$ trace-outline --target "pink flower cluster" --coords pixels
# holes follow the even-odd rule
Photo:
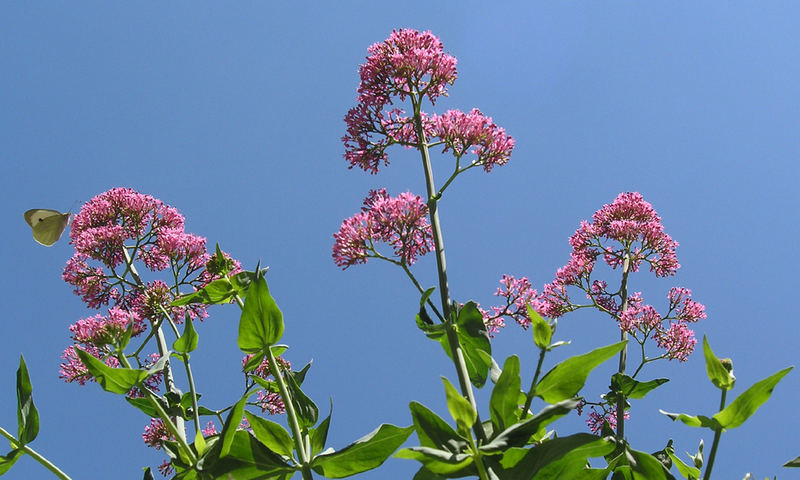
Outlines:
[[[628,295],[626,309],[622,311],[622,295],[620,291],[610,292],[606,281],[590,279],[597,259],[600,255],[612,269],[621,266],[627,257],[630,271],[638,271],[641,264],[646,261],[656,276],[672,276],[679,267],[675,251],[677,244],[664,230],[660,219],[650,204],[638,193],[621,193],[611,204],[605,205],[593,215],[592,222],[583,221],[577,231],[569,238],[573,251],[568,263],[557,271],[553,282],[546,284],[540,294],[532,288],[527,278],[516,279],[512,276],[504,275],[500,282],[502,286],[495,294],[506,299],[506,305],[482,311],[489,331],[494,333],[505,324],[501,317],[510,317],[524,327],[530,323],[525,305],[530,305],[540,315],[556,318],[581,306],[573,304],[568,295],[568,286],[583,290],[594,306],[615,318],[621,330],[633,334],[641,343],[651,337],[665,351],[664,358],[686,361],[697,342],[688,324],[706,318],[705,307],[691,298],[691,290],[673,286],[668,295],[670,310],[663,316],[654,307],[644,304],[640,292]]]
[[[358,104],[349,110],[345,117],[348,132],[342,139],[345,145],[345,156],[350,168],[357,166],[372,174],[377,173],[381,163],[388,165],[386,148],[393,144],[419,148],[429,138],[438,137],[440,142],[458,158],[469,152],[479,156],[473,165],[482,165],[488,173],[493,166],[506,164],[514,145],[513,139],[478,110],[474,108],[469,114],[453,109],[442,115],[429,115],[420,111],[421,128],[425,138],[419,139],[414,119],[405,115],[405,111],[399,108],[387,108],[396,96],[401,102],[410,96],[418,101],[426,96],[433,105],[439,96],[447,94],[447,86],[456,80],[456,58],[444,53],[441,41],[429,32],[419,32],[407,28],[392,33],[388,39],[369,48],[366,63],[361,65]]]
[[[604,421],[608,423],[610,428],[616,431],[617,425],[617,409],[615,405],[608,406],[604,406],[602,413],[599,413],[593,405],[591,410],[588,414],[586,422],[590,430],[593,434],[598,435],[601,433]],[[625,410],[624,417],[626,420],[630,418],[630,412]]]
[[[425,203],[420,197],[407,192],[391,198],[384,189],[370,191],[364,202],[361,212],[343,221],[339,231],[334,234],[333,258],[336,265],[344,268],[366,262],[367,258],[380,256],[374,248],[374,242],[381,241],[391,245],[395,255],[403,264],[412,265],[418,257],[427,253],[433,249],[432,234],[430,224],[427,218],[428,209]]]
[[[468,152],[475,154],[478,158],[475,164],[482,165],[486,172],[490,172],[495,165],[504,165],[509,159],[514,146],[514,140],[492,121],[491,117],[486,117],[476,108],[469,113],[465,113],[458,110],[450,110],[440,116],[435,116],[431,119],[433,126],[431,130],[431,135],[439,138],[445,145],[445,151],[451,150],[459,158]]]
[[[493,336],[506,325],[502,317],[509,317],[524,328],[529,327],[531,320],[527,311],[527,305],[536,305],[537,290],[533,289],[528,277],[516,278],[510,275],[503,275],[500,281],[500,285],[494,295],[505,299],[505,304],[501,306],[492,306],[490,310],[480,309],[489,334]]]
[[[107,317],[99,314],[79,321],[69,327],[73,339],[76,343],[91,344],[101,347],[119,341],[123,334],[131,323],[133,324],[132,331],[132,336],[138,335],[146,329],[146,325],[136,313],[130,313],[118,307],[111,307]]]

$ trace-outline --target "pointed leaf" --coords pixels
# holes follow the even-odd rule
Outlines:
[[[474,302],[470,301],[462,307],[458,313],[456,324],[458,328],[457,333],[458,340],[463,352],[470,380],[473,385],[480,388],[485,384],[491,364],[491,342],[482,315]]]
[[[521,381],[519,371],[519,360],[517,356],[513,355],[506,359],[502,372],[496,383],[491,395],[489,407],[491,418],[495,431],[501,431],[517,422],[520,417],[521,412],[518,401],[520,394]]]
[[[704,334],[703,343],[703,348],[707,373],[708,377],[714,385],[723,390],[729,390],[733,387],[736,380],[732,373],[725,368],[719,358],[715,356]]]
[[[681,475],[685,478],[689,480],[698,480],[700,477],[700,469],[693,466],[690,466],[685,463],[671,451],[667,449],[667,453],[671,459]]]
[[[701,415],[695,416],[685,414],[673,413],[667,412],[663,410],[659,410],[659,412],[667,416],[673,420],[679,420],[691,427],[703,427],[708,428],[714,431],[720,430],[722,427],[716,419]]]
[[[674,476],[669,473],[660,461],[648,453],[632,450],[628,450],[626,453],[629,459],[632,475],[634,480],[675,480]]]
[[[316,455],[324,450],[327,438],[332,412],[332,402],[331,400],[330,413],[315,429],[312,429],[310,433],[311,439],[311,447],[312,455]]]
[[[236,292],[242,299],[246,298],[250,286],[259,276],[263,276],[269,269],[269,267],[264,267],[257,272],[251,271],[243,271],[236,274],[231,277],[231,283]]]
[[[206,455],[198,461],[197,467],[205,474],[200,478],[211,478],[244,480],[255,479],[286,479],[297,469],[292,465],[288,464],[282,457],[268,449],[246,430],[235,430],[226,455],[221,454],[222,441],[217,437],[210,437]]]
[[[612,452],[616,446],[613,442],[587,433],[580,433],[569,436],[556,438],[530,449],[512,448],[503,457],[500,462],[504,469],[503,480],[529,480],[533,478],[540,480],[573,479],[582,475],[588,457],[600,457]]]
[[[612,391],[621,393],[625,398],[634,399],[639,399],[643,398],[651,391],[661,385],[668,382],[669,378],[660,378],[645,382],[640,382],[627,375],[616,373],[612,376],[611,383],[611,387]]]
[[[468,400],[462,396],[446,378],[442,377],[443,384],[444,384],[448,409],[452,417],[456,422],[460,432],[468,432],[475,422],[477,417],[477,413]]]
[[[530,319],[535,343],[540,349],[544,349],[548,347],[552,339],[552,329],[549,323],[536,312],[530,305],[526,305],[527,311]]]
[[[275,343],[282,337],[284,325],[281,311],[270,294],[265,279],[261,276],[251,285],[245,301],[239,325],[238,346],[244,353],[256,353]]]
[[[0,475],[2,475],[8,471],[12,467],[19,457],[23,455],[23,450],[14,449],[4,456],[0,456]]]
[[[396,458],[412,459],[421,462],[427,470],[433,473],[441,475],[445,475],[461,470],[470,465],[473,461],[473,456],[462,453],[457,454],[452,452],[425,447],[411,447],[402,449],[395,454]]]
[[[791,460],[783,465],[783,467],[795,468],[800,467],[800,456],[799,456]]]
[[[582,389],[589,374],[593,369],[618,353],[625,347],[626,341],[599,348],[585,354],[574,356],[560,363],[551,369],[540,381],[535,388],[535,394],[540,397],[546,402],[553,404],[574,396]]]
[[[287,457],[291,458],[294,447],[294,443],[290,434],[279,424],[245,411],[244,415],[247,419],[252,429],[255,436],[261,443],[274,452]]]
[[[18,420],[18,439],[21,444],[27,444],[34,440],[38,434],[39,428],[39,418],[38,411],[34,404],[32,393],[32,386],[24,359],[21,354],[18,369],[16,373],[17,416]]]
[[[504,451],[512,447],[521,447],[526,445],[531,437],[543,426],[568,413],[578,405],[579,399],[570,399],[545,407],[536,415],[513,425],[501,432],[493,439],[488,443],[480,447],[481,451],[488,454],[492,454]]]
[[[248,396],[246,393],[236,404],[234,404],[226,420],[220,435],[221,437],[219,457],[222,458],[229,454],[238,428],[241,422],[244,411],[244,407]]]
[[[719,422],[723,428],[730,429],[738,427],[746,421],[749,417],[753,415],[758,408],[769,399],[774,388],[781,379],[793,369],[793,367],[788,367],[756,383],[740,395],[729,405],[712,417]]]
[[[197,348],[198,340],[198,335],[193,326],[193,321],[188,315],[185,322],[184,331],[181,337],[175,340],[173,344],[173,351],[185,354],[192,352]]]
[[[143,480],[155,480],[150,467],[146,467],[144,471],[144,473]]]
[[[410,402],[409,407],[411,412],[415,430],[422,446],[437,449],[444,449],[452,453],[461,453],[469,444],[455,432],[446,422],[433,412],[423,405],[416,402]]]
[[[312,469],[319,474],[329,478],[342,478],[373,469],[381,465],[399,446],[403,444],[413,431],[413,427],[407,427],[403,428],[388,424],[383,424],[374,431],[351,444],[341,450],[316,456],[311,463]]]
[[[289,374],[284,377],[286,380],[288,390],[297,413],[299,422],[303,428],[310,428],[314,426],[318,419],[318,408],[314,402],[302,391],[295,378],[295,374]]]
[[[138,384],[148,377],[147,370],[122,368],[111,368],[94,356],[78,348],[75,349],[80,360],[86,367],[89,372],[103,389],[109,392],[119,394],[127,394],[133,386]]]
[[[229,302],[236,293],[230,281],[226,278],[221,278],[211,282],[204,287],[196,291],[179,297],[169,304],[172,306],[182,306],[199,303],[209,305],[224,303]]]

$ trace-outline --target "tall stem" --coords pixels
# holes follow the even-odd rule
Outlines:
[[[621,308],[620,312],[624,313],[627,308],[628,298],[627,284],[630,265],[630,255],[626,252],[623,264],[623,271],[620,291],[621,299]],[[619,441],[624,441],[624,418],[626,402],[626,398],[621,394],[616,405],[617,428],[616,437]],[[626,344],[620,352],[618,373],[624,374],[626,369],[627,353],[627,346]],[[621,341],[626,341],[628,336],[626,331],[621,331]]]
[[[451,306],[443,239],[437,207],[438,203],[427,141],[423,127],[419,101],[413,94],[411,97],[414,109],[414,122],[425,176],[429,213],[433,235],[438,274],[441,303],[449,346],[452,353],[461,391],[477,413],[477,405],[469,378],[463,352],[458,341],[451,316]],[[479,440],[485,442],[486,436],[479,416],[474,426],[475,434]]]
[[[710,480],[715,457],[717,450],[721,437],[722,429],[720,429],[715,431],[712,447],[710,452],[708,462],[704,476],[704,480]],[[727,390],[723,389],[721,395],[721,399],[720,404],[719,411],[723,410],[725,406]]]

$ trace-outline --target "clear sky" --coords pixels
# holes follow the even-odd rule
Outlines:
[[[459,78],[436,110],[480,108],[517,140],[511,162],[488,175],[476,169],[459,178],[440,205],[453,297],[490,305],[501,274],[527,275],[540,288],[569,257],[568,238],[581,222],[622,191],[640,191],[662,217],[667,232],[680,243],[678,276],[657,280],[644,273],[634,277],[632,287],[658,306],[672,285],[688,286],[710,315],[697,329],[720,355],[733,357],[738,393],[756,381],[798,361],[797,297],[800,119],[800,6],[795,2],[404,2],[168,2],[0,2],[0,212],[4,224],[0,308],[5,316],[0,355],[0,426],[15,430],[14,374],[20,353],[27,359],[41,418],[41,433],[33,445],[75,478],[141,478],[140,467],[158,465],[164,458],[141,443],[146,417],[95,385],[81,387],[58,380],[59,355],[69,343],[67,326],[91,314],[59,276],[72,250],[66,239],[49,249],[34,243],[21,213],[30,208],[73,209],[109,187],[126,186],[162,199],[186,215],[188,230],[220,245],[250,269],[259,261],[269,266],[268,283],[286,318],[287,357],[297,365],[315,360],[305,387],[321,407],[335,403],[329,443],[338,449],[384,422],[409,425],[408,402],[417,400],[446,415],[440,375],[456,378],[447,358],[413,324],[418,297],[400,270],[374,262],[340,271],[331,260],[332,235],[372,188],[425,193],[418,157],[400,149],[390,151],[391,165],[375,176],[349,169],[342,155],[343,116],[355,102],[358,68],[371,44],[385,39],[394,28],[430,29],[458,59]],[[723,435],[714,478],[739,479],[750,470],[758,477],[800,478],[797,472],[779,467],[800,453],[797,406],[800,372],[792,372],[778,385],[771,400],[743,426]],[[633,406],[626,432],[636,449],[652,452],[674,438],[677,452],[694,451],[701,437],[710,446],[711,434],[670,422],[657,409],[711,415],[718,402],[716,390],[706,379],[701,353],[684,363],[657,364],[646,376],[668,376],[673,380]],[[199,329],[201,346],[192,359],[204,402],[216,409],[231,404],[241,392],[240,354],[236,348],[237,307],[216,307]],[[618,330],[599,314],[576,314],[560,320],[558,337],[574,341],[548,362],[616,341]],[[494,341],[495,358],[520,354],[525,384],[536,366],[530,334],[511,324]],[[410,479],[418,464],[391,458],[382,469],[359,476],[365,479]],[[43,467],[23,457],[6,478],[47,478]],[[604,393],[613,366],[610,361],[586,388],[587,396]],[[425,258],[415,270],[424,283],[435,284],[433,258]],[[583,419],[573,415],[556,424],[562,433],[585,430]]]

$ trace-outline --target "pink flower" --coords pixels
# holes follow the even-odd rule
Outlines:
[[[445,146],[444,151],[451,150],[456,157],[461,157],[469,151],[479,157],[473,164],[482,165],[486,172],[490,172],[495,165],[503,165],[508,161],[514,146],[514,140],[506,134],[504,129],[493,123],[491,117],[486,117],[477,109],[473,109],[469,114],[456,110],[450,110],[440,116],[434,116],[432,120],[433,124],[432,136],[438,137],[443,141]]]
[[[659,329],[655,335],[656,340],[659,347],[667,351],[666,355],[670,360],[675,359],[684,362],[693,351],[697,341],[692,330],[684,322],[680,322],[671,323],[667,330]]]
[[[81,296],[83,301],[91,308],[99,308],[103,305],[108,305],[111,300],[118,300],[120,297],[119,291],[109,285],[108,280],[102,269],[98,267],[92,268],[88,266],[87,261],[88,257],[82,254],[76,254],[68,261],[62,276],[65,281],[75,287],[74,294]]]
[[[170,313],[173,321],[178,324],[182,324],[186,315],[193,319],[198,319],[202,320],[208,316],[206,306],[202,304],[192,304],[184,306],[168,306],[177,297],[168,286],[161,279],[146,283],[144,290],[137,290],[130,294],[126,300],[130,305],[131,310],[137,314],[140,318],[144,318],[154,322],[164,316],[164,312]]]
[[[217,432],[214,424],[213,421],[209,421],[206,427],[201,430],[202,435],[206,438],[211,436],[217,434]]]
[[[151,418],[150,425],[146,426],[142,436],[144,443],[148,446],[157,449],[161,449],[165,441],[175,440],[174,436],[167,428],[163,420],[159,418]]]
[[[261,409],[263,413],[267,412],[271,415],[285,413],[285,405],[280,395],[272,392],[267,392],[260,389],[257,393],[257,398],[256,402]],[[274,379],[274,375],[270,368],[268,359],[264,358],[258,367],[248,373],[248,374],[257,376],[267,380],[271,375]],[[290,370],[291,366],[290,362],[279,356],[275,359],[281,369]],[[248,354],[243,358],[242,362],[243,368],[254,355]]]
[[[80,320],[68,328],[72,333],[72,338],[76,343],[91,344],[101,346],[119,341],[122,335],[127,329],[129,324],[133,323],[132,336],[137,336],[145,330],[146,326],[142,320],[135,313],[126,311],[118,307],[110,307],[108,317],[99,315]]]
[[[501,285],[494,295],[504,298],[506,304],[502,306],[491,307],[493,311],[488,315],[484,314],[484,319],[491,333],[495,333],[505,324],[502,320],[498,321],[501,317],[508,317],[512,319],[522,327],[527,328],[531,322],[527,310],[527,305],[532,304],[538,295],[537,291],[532,286],[528,278],[524,277],[517,279],[513,276],[509,275],[503,275],[500,281]]]
[[[675,318],[688,322],[696,322],[701,319],[706,319],[705,306],[698,302],[694,301],[691,297],[691,290],[680,287],[673,287],[668,294],[670,312],[677,309]]]
[[[76,352],[77,349],[83,350],[101,360],[110,367],[115,368],[119,367],[119,363],[117,359],[112,356],[106,355],[96,346],[90,344],[82,346],[72,345],[66,348],[61,357],[65,362],[60,365],[59,377],[68,383],[76,382],[80,385],[84,385],[89,381],[95,381],[84,365],[80,360]]]
[[[337,265],[344,268],[361,263],[365,263],[367,258],[379,256],[374,248],[374,242],[381,241],[391,245],[395,255],[403,264],[412,265],[418,257],[427,253],[433,248],[432,233],[427,217],[428,211],[427,207],[421,198],[407,192],[395,197],[389,197],[385,189],[369,192],[361,212],[343,222],[338,233],[334,234],[333,258]]]
[[[411,29],[393,30],[389,38],[368,48],[366,63],[360,66],[359,72],[361,80],[358,90],[360,102],[368,104],[390,104],[392,96],[399,96],[401,100],[414,91],[423,92],[433,104],[437,97],[447,93],[447,85],[454,82],[457,75],[455,58],[443,52],[443,46],[440,40],[430,32],[420,32]]]
[[[594,406],[591,407],[592,411],[588,415],[586,422],[591,432],[596,435],[601,433],[604,421],[607,422],[612,430],[616,430],[617,426],[617,410],[616,405],[612,405],[608,407],[603,406],[603,413],[598,413]],[[630,415],[629,411],[625,411],[624,416],[625,419],[629,419]]]

